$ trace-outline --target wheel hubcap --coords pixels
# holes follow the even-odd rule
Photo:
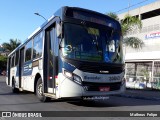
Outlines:
[[[39,84],[38,89],[38,93],[41,97],[42,96],[42,92],[43,94],[42,89],[42,84],[43,83]]]

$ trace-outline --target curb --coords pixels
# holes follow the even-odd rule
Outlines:
[[[122,94],[118,95],[113,95],[115,96],[122,97],[131,98],[138,99],[147,100],[151,100],[160,101],[160,98],[150,97],[145,97],[133,95],[129,95]]]

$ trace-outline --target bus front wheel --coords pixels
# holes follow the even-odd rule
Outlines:
[[[43,79],[39,78],[36,85],[36,94],[39,99],[41,102],[45,102],[50,101],[50,98],[49,98],[45,96],[44,96],[43,92],[44,94],[43,89],[43,85],[42,80]]]

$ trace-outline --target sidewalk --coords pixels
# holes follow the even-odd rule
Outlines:
[[[126,92],[122,94],[121,94],[117,96],[123,97],[134,98],[138,99],[153,100],[160,100],[160,89],[159,91],[157,90],[144,90],[130,89],[126,89]]]
[[[6,76],[4,76],[0,75],[0,81],[5,81],[6,80]]]

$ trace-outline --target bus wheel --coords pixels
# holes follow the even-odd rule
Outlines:
[[[15,93],[19,93],[19,89],[15,87],[15,80],[13,78],[12,83],[12,92]]]
[[[41,102],[45,102],[50,101],[51,98],[49,98],[43,95],[43,85],[42,80],[43,79],[39,78],[36,85],[36,94],[37,96]]]

